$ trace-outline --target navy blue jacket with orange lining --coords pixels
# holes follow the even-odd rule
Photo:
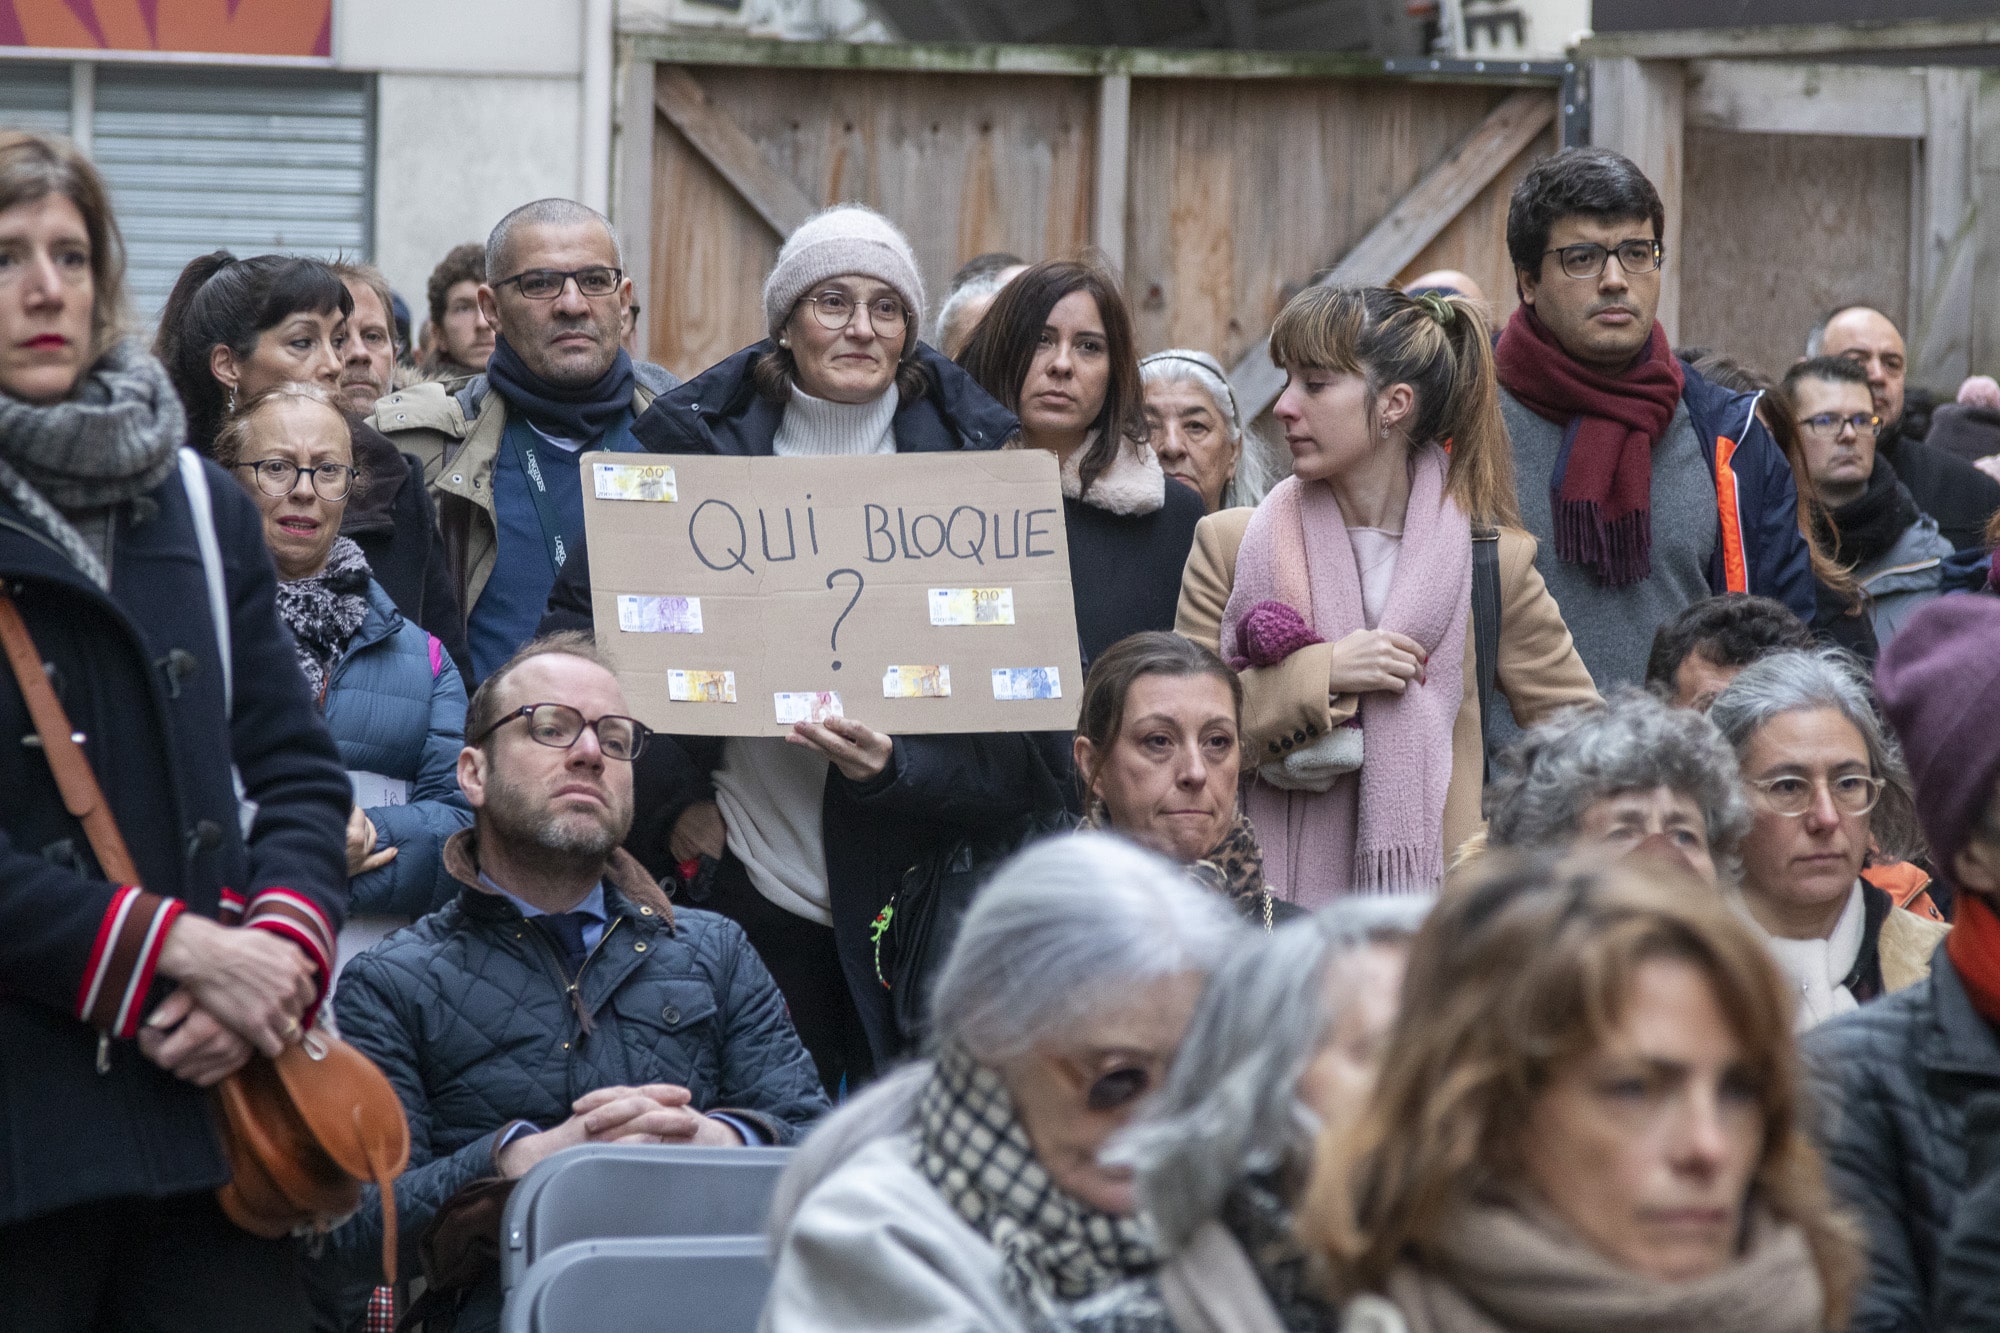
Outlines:
[[[1713,592],[1746,592],[1779,599],[1808,624],[1816,622],[1816,595],[1807,546],[1797,524],[1797,489],[1788,459],[1754,411],[1760,394],[1730,390],[1709,382],[1684,361],[1685,386],[1682,397],[1716,488],[1719,529],[1717,547],[1711,557],[1707,580]]]
[[[217,1187],[229,1177],[206,1092],[148,1063],[130,1038],[172,984],[155,970],[165,935],[182,911],[271,930],[295,941],[321,964],[321,986],[346,903],[345,824],[353,793],[330,736],[313,707],[275,603],[276,578],[255,507],[225,471],[205,463],[231,621],[234,715],[226,717],[217,644],[192,511],[178,471],[147,495],[115,509],[109,594],[82,575],[17,507],[0,497],[0,583],[15,600],[134,860],[142,887],[106,881],[79,821],[68,812],[38,745],[13,673],[0,664],[0,1226],[103,1198],[172,1196]],[[233,760],[260,812],[252,839],[242,838],[229,768]],[[99,1066],[99,1034],[112,1038]]]

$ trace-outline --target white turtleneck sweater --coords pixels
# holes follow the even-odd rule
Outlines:
[[[1827,938],[1802,940],[1765,935],[1774,959],[1800,996],[1795,1027],[1801,1033],[1836,1015],[1858,1008],[1858,1001],[1844,984],[1859,958],[1865,932],[1865,904],[1860,880],[1855,880],[1841,915]]]
[[[730,849],[744,865],[750,882],[770,901],[788,911],[827,926],[831,924],[821,811],[829,763],[818,751],[776,737],[727,739],[714,783]],[[773,441],[773,452],[780,457],[826,457],[894,454],[892,422],[900,399],[893,385],[879,398],[863,404],[844,404],[814,397],[793,385],[792,396]]]

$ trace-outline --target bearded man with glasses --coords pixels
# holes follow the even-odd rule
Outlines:
[[[463,886],[455,900],[352,961],[334,1001],[341,1033],[381,1066],[399,1092],[412,1130],[411,1166],[395,1186],[404,1265],[415,1272],[418,1240],[446,1201],[469,1184],[495,1176],[515,1178],[555,1151],[585,1143],[789,1144],[828,1107],[814,1064],[800,1043],[777,987],[734,921],[674,903],[620,845],[633,819],[633,764],[651,735],[630,713],[616,679],[585,635],[560,633],[533,641],[493,672],[471,699],[457,773],[476,822],[445,845],[445,868]],[[381,1212],[370,1199],[330,1239],[327,1275],[357,1290],[380,1282]],[[458,1294],[458,1333],[497,1328],[501,1298],[496,1273]]]
[[[1876,642],[1885,646],[1912,612],[1942,594],[1943,562],[1955,548],[1933,517],[1922,511],[1880,445],[1885,423],[1874,407],[1867,371],[1851,358],[1824,356],[1797,363],[1787,372],[1781,388],[1799,422],[1802,462],[1825,504],[1828,523],[1822,538],[1838,563],[1849,566],[1868,599]]]
[[[379,402],[369,423],[423,463],[435,498],[448,566],[465,616],[473,680],[483,679],[534,634],[558,575],[583,542],[583,506],[579,454],[587,450],[635,451],[632,420],[678,380],[660,367],[634,361],[621,345],[623,320],[633,297],[615,234],[605,217],[573,200],[547,199],[525,205],[502,218],[487,241],[483,283],[476,294],[483,317],[498,334],[484,373],[456,388],[428,382],[393,393]]]
[[[1815,594],[1788,461],[1754,411],[1755,395],[1716,387],[1675,356],[1656,318],[1664,263],[1664,208],[1654,187],[1630,160],[1602,148],[1576,148],[1545,158],[1522,179],[1510,202],[1507,237],[1521,302],[1495,349],[1503,415],[1513,444],[1522,522],[1539,541],[1536,563],[1599,690],[1643,680],[1655,628],[1712,593],[1745,592],[1776,598],[1810,624],[1815,612]]]

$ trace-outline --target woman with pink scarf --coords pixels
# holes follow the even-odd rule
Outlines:
[[[1277,895],[1312,909],[1344,893],[1434,890],[1443,875],[1448,853],[1478,828],[1485,761],[1475,663],[1472,593],[1475,538],[1497,539],[1500,590],[1495,682],[1523,727],[1598,695],[1533,561],[1535,540],[1518,528],[1509,444],[1500,415],[1488,327],[1476,303],[1433,292],[1414,298],[1386,288],[1312,288],[1290,301],[1272,329],[1270,352],[1289,380],[1275,408],[1294,467],[1255,510],[1225,510],[1202,520],[1184,577],[1176,628],[1221,653],[1243,675],[1243,744],[1256,769],[1245,806],[1265,851],[1267,880]]]

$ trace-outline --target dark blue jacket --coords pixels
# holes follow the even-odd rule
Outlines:
[[[326,729],[314,709],[275,604],[275,575],[254,506],[224,471],[206,464],[231,616],[235,716],[226,718],[209,597],[189,503],[178,471],[148,495],[114,510],[109,595],[99,590],[12,504],[0,497],[0,579],[19,606],[136,864],[143,890],[106,883],[79,822],[68,813],[40,751],[14,675],[0,664],[0,1225],[97,1199],[161,1197],[215,1188],[228,1178],[205,1092],[154,1067],[128,1038],[171,985],[153,971],[163,936],[180,910],[224,920],[249,917],[329,954],[345,905],[344,833],[351,791]],[[261,813],[246,847],[229,770],[233,760]],[[99,1032],[112,1033],[107,1071],[97,1072]]]
[[[458,672],[437,638],[403,616],[380,583],[370,579],[368,614],[333,669],[324,714],[345,767],[409,782],[406,803],[367,809],[378,833],[377,848],[397,846],[398,857],[350,882],[350,912],[418,917],[449,901],[459,887],[443,869],[444,840],[472,823],[472,813],[458,785],[455,763],[462,747],[467,695]]]
[[[1754,411],[1760,394],[1726,389],[1708,381],[1686,362],[1683,398],[1717,491],[1719,534],[1707,576],[1713,592],[1747,592],[1780,600],[1809,625],[1816,622],[1817,595],[1805,540],[1798,527],[1796,486],[1789,460]]]
[[[870,923],[897,889],[903,873],[929,850],[972,829],[1030,813],[1048,767],[1066,773],[1068,734],[995,734],[897,737],[890,765],[874,783],[858,784],[830,771],[822,811],[833,928],[849,987],[878,1058],[885,1058],[899,1046],[884,991],[875,975]],[[776,349],[769,340],[745,349],[660,397],[633,423],[633,435],[652,452],[769,457],[784,410],[757,391],[751,373],[756,360]],[[898,453],[994,449],[1018,433],[1018,421],[956,364],[922,343],[916,354],[929,379],[929,392],[901,405],[891,421]],[[721,738],[677,737],[678,744],[650,745],[635,769],[639,815],[626,846],[655,868],[671,864],[667,843],[674,823],[689,804],[713,798],[711,775],[720,764]],[[542,629],[593,629],[586,552],[578,549],[559,578]]]
[[[800,1044],[775,983],[734,921],[671,904],[630,856],[615,854],[605,893],[610,924],[579,972],[579,999],[573,1007],[555,950],[507,898],[476,886],[474,835],[469,830],[450,841],[446,859],[465,886],[453,902],[350,961],[334,999],[341,1034],[384,1069],[405,1107],[413,1140],[409,1168],[396,1184],[401,1272],[418,1272],[417,1241],[440,1205],[468,1183],[494,1174],[497,1132],[519,1118],[549,1130],[569,1118],[574,1100],[597,1088],[664,1083],[687,1087],[697,1111],[724,1109],[759,1126],[774,1144],[791,1144],[828,1106],[812,1061]],[[347,1280],[380,1281],[381,1213],[372,1186],[357,1212],[330,1237],[331,1261]],[[476,1306],[497,1310],[497,1286],[474,1297]],[[486,1322],[468,1311],[460,1329]]]

